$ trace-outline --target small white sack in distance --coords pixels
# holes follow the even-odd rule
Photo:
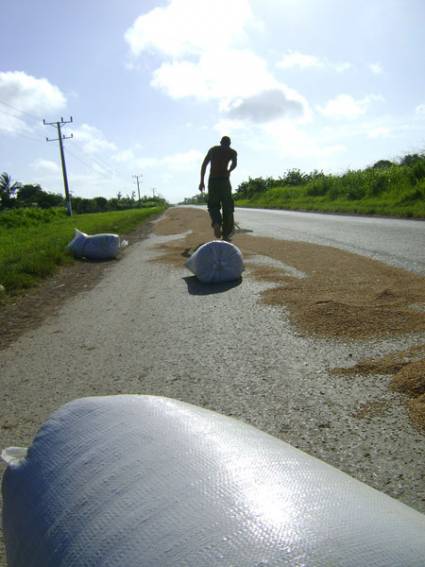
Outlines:
[[[107,233],[94,235],[88,235],[75,228],[75,234],[73,239],[68,245],[69,250],[73,253],[74,256],[79,258],[84,257],[88,259],[99,260],[113,258],[117,256],[122,246],[120,242],[120,237],[116,234],[111,234]],[[127,242],[123,240],[123,245],[127,245]]]
[[[196,275],[201,282],[206,283],[219,283],[237,280],[241,277],[244,267],[242,255],[239,249],[234,245],[225,241],[214,240],[199,247],[186,262],[186,267]]]

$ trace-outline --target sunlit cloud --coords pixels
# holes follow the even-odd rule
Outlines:
[[[303,53],[295,51],[287,51],[278,62],[276,66],[283,69],[295,69],[299,70],[316,69],[326,69],[333,70],[337,72],[341,72],[349,70],[352,66],[352,64],[348,62],[333,62],[326,58],[322,58],[315,55]]]
[[[73,130],[73,134],[76,141],[80,143],[84,152],[91,154],[100,153],[106,151],[117,151],[117,146],[112,142],[108,141],[100,130],[87,124],[83,124],[78,128]]]
[[[117,153],[112,156],[113,160],[120,163],[125,163],[130,162],[135,159],[135,155],[133,150],[131,149],[125,149],[127,150],[122,150],[117,152]]]
[[[168,169],[176,171],[181,170],[191,170],[196,165],[198,165],[204,156],[199,150],[187,150],[189,151],[157,157],[145,157],[137,159],[135,162],[139,168],[143,169],[168,167]]]
[[[269,71],[265,60],[249,50],[226,50],[216,49],[202,55],[197,62],[187,61],[179,61],[164,63],[154,72],[152,85],[163,90],[173,98],[179,98],[191,96],[206,100],[228,98],[240,96],[251,96],[263,90],[275,87],[279,84]]]
[[[369,64],[369,66],[370,71],[374,74],[379,75],[383,73],[383,68],[381,64],[377,63],[373,63]]]
[[[23,131],[29,131],[33,129],[30,123],[36,123],[38,116],[41,124],[42,117],[48,117],[52,113],[63,109],[66,105],[66,99],[60,89],[44,78],[37,78],[22,71],[11,71],[7,72],[0,72],[0,111],[0,131],[12,133]]]
[[[423,116],[425,116],[425,103],[421,104],[419,104],[416,108],[416,114]]]
[[[341,94],[330,100],[323,106],[318,106],[317,109],[323,116],[333,119],[355,119],[365,114],[372,103],[377,102],[383,102],[384,98],[379,95],[371,94],[366,96],[361,99],[356,99],[350,95],[346,94]]]
[[[41,172],[48,173],[58,173],[59,171],[59,167],[57,163],[50,160],[48,160],[40,158],[35,160],[31,163],[31,167],[36,170]]]
[[[209,2],[205,0],[172,0],[166,7],[157,8],[138,18],[125,36],[134,56],[150,50],[160,54],[165,58],[152,73],[151,85],[174,99],[192,97],[202,101],[217,101],[219,111],[230,118],[257,121],[263,121],[281,117],[305,118],[309,113],[309,105],[304,97],[277,79],[270,70],[266,60],[246,46],[247,29],[261,27],[260,23],[254,18],[248,0]]]
[[[133,55],[138,56],[145,51],[153,51],[172,58],[180,58],[184,56],[199,55],[205,52],[213,50],[218,47],[230,46],[242,41],[246,38],[246,30],[247,26],[259,27],[259,23],[254,18],[248,0],[213,0],[171,0],[166,6],[155,8],[149,12],[138,17],[125,34],[125,39],[128,44]]]
[[[368,138],[374,139],[379,138],[387,138],[391,133],[391,129],[386,127],[378,127],[374,128],[368,132]]]

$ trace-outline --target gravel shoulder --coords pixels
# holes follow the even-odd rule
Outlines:
[[[291,322],[289,311],[280,306],[262,302],[263,292],[277,285],[254,276],[254,268],[246,270],[241,285],[200,288],[183,265],[186,248],[181,236],[170,234],[151,234],[148,239],[135,240],[119,261],[103,264],[101,276],[68,296],[43,321],[25,329],[0,352],[0,376],[2,413],[0,425],[0,447],[28,445],[39,427],[52,411],[67,401],[84,396],[129,393],[169,396],[239,418],[280,438],[425,513],[424,436],[409,421],[404,397],[388,389],[390,377],[385,375],[336,376],[329,373],[332,368],[348,366],[363,358],[408,348],[423,341],[423,334],[405,334],[396,339],[388,337],[352,341],[313,336],[297,330]],[[180,248],[180,263],[157,261],[169,242]]]

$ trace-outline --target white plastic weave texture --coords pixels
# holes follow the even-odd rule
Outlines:
[[[137,567],[144,566],[243,567],[247,566],[372,567],[423,567],[425,563],[425,516],[277,439],[233,419],[171,399],[148,396],[113,396],[77,400],[64,406],[50,417],[36,436],[26,458],[20,464],[8,466],[3,479],[4,512],[3,519],[9,567]]]
[[[223,283],[237,280],[240,278],[244,268],[242,255],[239,249],[231,243],[225,241],[215,240],[202,245],[198,248],[186,262],[186,267],[196,275],[201,282],[206,283]]]

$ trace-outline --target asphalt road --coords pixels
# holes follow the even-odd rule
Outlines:
[[[265,236],[284,239],[296,240],[332,246],[360,254],[367,255],[383,262],[425,275],[425,221],[420,221],[335,215],[327,215],[311,213],[241,208],[236,209],[236,219],[243,229],[252,229],[256,236]]]
[[[172,397],[234,416],[276,436],[420,510],[425,512],[425,448],[422,435],[411,426],[402,397],[388,390],[389,377],[375,376],[336,379],[328,373],[331,367],[348,365],[367,356],[379,355],[423,342],[423,337],[412,336],[394,340],[355,342],[321,340],[299,335],[290,325],[285,311],[259,302],[260,292],[272,284],[257,281],[247,271],[241,284],[220,289],[197,285],[183,265],[179,268],[151,261],[158,256],[156,244],[169,238],[152,236],[125,249],[122,259],[110,263],[102,279],[96,286],[69,299],[57,314],[48,318],[38,329],[29,331],[8,348],[0,352],[0,401],[2,408],[0,435],[0,447],[29,445],[33,436],[49,414],[65,402],[83,396],[125,393],[151,394]],[[424,223],[249,210],[239,210],[236,215],[242,228],[263,235],[331,244],[381,257],[419,272],[424,271]],[[367,419],[358,419],[355,415],[358,408],[377,401],[388,405],[384,411]]]

